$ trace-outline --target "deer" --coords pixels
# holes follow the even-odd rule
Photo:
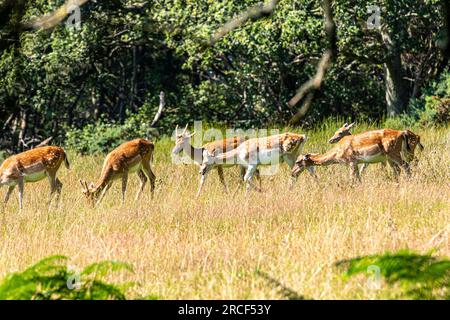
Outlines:
[[[59,201],[63,185],[56,175],[63,161],[66,168],[70,170],[70,165],[66,153],[61,147],[55,146],[46,146],[32,149],[9,157],[5,159],[0,168],[0,186],[6,185],[8,188],[4,199],[3,206],[6,207],[8,201],[13,191],[17,185],[19,189],[19,202],[20,210],[23,210],[23,204],[24,184],[41,181],[47,176],[50,186],[50,196],[47,204],[50,205],[55,193],[57,194],[57,200]]]
[[[266,137],[254,138],[247,140],[234,149],[218,155],[214,155],[205,150],[203,154],[203,162],[200,171],[202,183],[206,178],[207,173],[217,166],[222,166],[226,167],[238,165],[245,170],[245,173],[243,181],[246,185],[246,194],[252,188],[261,193],[261,188],[259,188],[252,182],[252,178],[256,171],[259,165],[271,165],[286,162],[291,169],[294,165],[298,154],[302,151],[307,138],[305,134],[287,133],[279,134]],[[312,168],[307,170],[314,176],[314,170]],[[197,195],[199,197],[201,189]]]
[[[358,164],[363,163],[376,163],[386,161],[390,164],[397,178],[401,167],[410,177],[410,167],[409,162],[413,154],[412,145],[418,145],[423,147],[420,142],[420,137],[414,134],[410,130],[401,131],[389,129],[380,129],[366,132],[359,134],[342,137],[338,143],[328,151],[323,154],[309,154],[299,155],[291,172],[292,176],[297,177],[303,170],[316,166],[325,166],[339,163],[348,165],[350,169],[350,175],[354,180],[361,181]]]
[[[216,156],[220,154],[234,149],[244,142],[246,138],[240,137],[233,137],[215,141],[204,144],[202,147],[195,147],[191,145],[190,140],[196,133],[195,131],[191,134],[187,131],[188,123],[182,132],[178,134],[178,124],[175,129],[176,139],[175,145],[172,150],[172,154],[176,155],[182,152],[188,156],[200,168],[203,162],[204,153],[206,150],[208,155]],[[223,170],[223,166],[220,165],[216,166],[219,179],[225,190],[228,194],[228,188],[225,182]],[[200,194],[204,184],[205,180],[201,178],[197,194]],[[255,175],[259,182],[261,188],[261,180],[259,172],[258,170]],[[240,175],[242,180],[245,174],[245,169],[241,168]]]
[[[153,158],[154,144],[150,141],[139,138],[124,143],[119,146],[108,154],[104,161],[100,177],[95,185],[92,181],[89,185],[86,181],[80,180],[82,192],[89,202],[94,206],[99,205],[103,199],[106,193],[110,188],[114,180],[121,179],[122,185],[122,206],[125,202],[125,197],[127,186],[128,177],[130,173],[137,173],[140,180],[140,187],[135,198],[135,202],[139,199],[148,180],[150,180],[150,185],[152,197],[154,192],[156,178],[151,168],[151,162]]]
[[[328,142],[332,144],[336,143],[346,136],[352,135],[350,129],[354,126],[354,122],[350,124],[346,123],[334,133],[334,135],[330,138]],[[420,136],[415,134],[411,131],[407,130],[409,135],[408,144],[412,154],[407,156],[411,159],[410,160],[414,159],[414,153],[417,146],[419,146],[419,149],[422,150],[424,149],[423,145],[420,142]],[[369,163],[364,163],[359,171],[359,175],[362,175],[369,165]],[[386,168],[386,161],[382,161],[381,164]],[[399,130],[397,134],[402,134]],[[394,166],[397,164],[393,163],[391,164]]]

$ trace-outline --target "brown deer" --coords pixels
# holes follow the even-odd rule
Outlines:
[[[399,167],[403,168],[409,177],[410,173],[410,167],[409,162],[414,155],[411,149],[411,145],[418,145],[423,148],[420,142],[420,137],[414,134],[410,130],[401,131],[389,129],[383,129],[365,132],[360,134],[345,136],[331,149],[323,154],[307,154],[299,156],[292,171],[292,175],[296,176],[304,170],[312,167],[340,163],[347,164],[350,168],[350,172],[352,177],[360,181],[360,176],[357,165],[360,163],[374,163],[386,161],[390,164],[393,169],[395,177],[399,175]]]
[[[47,177],[50,184],[50,196],[47,204],[50,205],[54,194],[57,193],[57,199],[59,200],[63,183],[55,176],[63,161],[67,169],[71,169],[65,152],[62,148],[54,146],[47,146],[33,149],[7,158],[2,164],[0,168],[0,185],[6,185],[9,187],[4,200],[4,206],[6,206],[11,194],[17,185],[19,189],[19,201],[20,209],[23,209],[23,202],[24,184],[26,183],[39,181]]]
[[[122,204],[124,203],[127,184],[129,174],[136,172],[141,182],[139,191],[136,196],[136,200],[138,200],[143,190],[148,179],[150,180],[151,193],[153,194],[155,187],[155,182],[156,178],[151,169],[150,163],[153,157],[154,147],[153,143],[144,139],[136,139],[122,144],[107,155],[105,159],[100,177],[96,184],[92,183],[88,184],[84,181],[80,180],[82,187],[82,192],[93,205],[98,205],[103,199],[106,193],[111,186],[114,180],[121,179],[122,183]]]
[[[299,153],[301,152],[306,141],[306,136],[294,133],[284,133],[266,137],[250,139],[244,142],[235,149],[215,156],[205,151],[203,158],[203,163],[200,170],[202,177],[202,183],[206,179],[206,175],[209,171],[218,166],[233,166],[238,165],[246,171],[243,180],[246,184],[247,193],[251,187],[261,192],[261,189],[255,186],[251,180],[259,165],[272,165],[285,162],[292,168]],[[197,195],[200,196],[201,187]],[[311,168],[310,173],[315,174]]]
[[[352,135],[350,129],[354,126],[355,122],[350,124],[346,123],[340,128],[339,128],[329,140],[328,143],[332,144],[336,143],[346,136]],[[419,149],[422,150],[424,149],[423,145],[420,142],[420,136],[408,130],[407,130],[409,135],[408,144],[409,144],[410,154],[407,156],[409,160],[415,159],[414,154],[416,147],[419,146]],[[359,172],[360,176],[366,170],[370,163],[364,163]],[[385,168],[386,164],[386,161],[382,161],[381,163]],[[395,162],[391,164],[395,167]],[[398,134],[401,134],[401,131],[398,131]]]
[[[246,139],[242,137],[233,137],[215,141],[204,144],[202,147],[195,147],[191,145],[190,140],[196,133],[195,130],[191,135],[187,130],[188,124],[180,134],[178,131],[178,125],[175,130],[176,136],[176,142],[171,154],[177,155],[183,151],[197,166],[202,166],[204,153],[206,150],[208,155],[216,156],[234,149],[244,142]],[[216,166],[220,182],[228,193],[228,188],[225,182],[223,171],[223,166],[219,165]],[[261,180],[259,171],[255,171],[255,176],[259,181],[259,185],[261,188]],[[241,168],[240,176],[243,180],[245,173],[245,169]],[[200,193],[204,183],[204,178],[200,183],[198,194]]]

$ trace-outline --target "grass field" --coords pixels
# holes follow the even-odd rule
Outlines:
[[[210,174],[201,199],[195,199],[199,176],[197,166],[172,164],[170,152],[174,142],[167,138],[156,142],[156,152],[153,167],[158,179],[154,200],[150,200],[149,191],[137,204],[133,201],[139,179],[131,175],[126,206],[120,206],[120,182],[114,185],[101,205],[94,209],[89,207],[82,195],[78,179],[95,180],[100,173],[103,157],[81,157],[69,152],[72,170],[60,169],[59,176],[64,185],[60,208],[48,211],[45,202],[49,188],[46,181],[25,186],[24,211],[19,212],[16,199],[11,199],[2,221],[0,237],[0,278],[11,272],[21,270],[49,255],[62,254],[70,257],[70,264],[79,268],[96,261],[113,259],[127,262],[134,266],[134,273],[117,273],[110,279],[115,282],[134,281],[139,283],[129,291],[131,299],[151,295],[160,299],[283,299],[295,296],[316,299],[367,299],[392,297],[392,292],[386,285],[379,290],[369,290],[364,276],[345,281],[334,263],[341,259],[408,248],[420,252],[435,250],[435,255],[450,256],[450,128],[413,130],[420,135],[426,150],[418,154],[419,162],[413,169],[413,176],[409,181],[402,176],[397,183],[379,164],[369,166],[360,185],[349,185],[348,169],[340,165],[317,169],[321,183],[315,183],[308,174],[303,173],[292,190],[287,189],[288,173],[287,165],[277,176],[263,177],[263,193],[252,193],[246,198],[242,192],[234,197],[224,194],[215,171]],[[304,152],[320,152],[329,148],[327,140],[337,126],[330,125],[313,132],[305,132],[309,138]],[[227,182],[234,187],[239,177],[237,167],[225,170]],[[361,125],[354,132],[366,129]]]

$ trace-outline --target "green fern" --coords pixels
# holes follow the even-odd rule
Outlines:
[[[363,273],[367,273],[368,268],[372,266],[377,266],[380,271],[380,275],[385,279],[387,284],[392,285],[398,283],[402,287],[404,295],[409,298],[418,299],[450,299],[450,261],[446,258],[441,258],[433,257],[430,253],[422,255],[407,250],[403,250],[395,253],[388,252],[381,255],[373,255],[354,258],[337,262],[336,266],[346,268],[345,276],[348,277]]]
[[[0,284],[0,300],[10,299],[19,300],[58,300],[62,299],[79,300],[104,300],[108,299],[117,300],[122,300],[126,299],[125,291],[134,283],[128,283],[121,285],[111,284],[101,280],[110,273],[122,270],[133,271],[130,265],[115,261],[105,261],[89,265],[83,271],[78,274],[74,271],[69,269],[67,265],[67,257],[56,255],[44,259],[22,272],[13,273],[7,276]]]

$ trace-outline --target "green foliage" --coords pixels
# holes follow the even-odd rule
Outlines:
[[[446,258],[440,258],[434,257],[430,254],[421,255],[407,250],[392,253],[388,252],[381,255],[373,255],[355,258],[338,262],[336,265],[346,269],[345,276],[350,277],[359,274],[366,274],[370,266],[376,266],[379,268],[381,275],[389,285],[400,284],[403,290],[405,297],[416,299],[450,299],[450,261]]]
[[[68,130],[66,134],[67,139],[66,142],[67,147],[71,148],[81,154],[86,154],[105,153],[119,145],[121,143],[125,141],[125,133],[122,127],[118,125],[99,122],[97,125],[89,124],[81,129],[76,129]]]
[[[22,272],[17,272],[6,276],[0,284],[0,300],[60,300],[64,299],[77,300],[103,300],[107,299],[116,300],[122,300],[126,299],[125,290],[134,284],[130,283],[120,285],[112,284],[102,280],[111,273],[123,270],[132,272],[132,268],[127,264],[115,261],[105,261],[92,264],[88,266],[78,274],[75,270],[71,270],[67,265],[67,257],[58,255],[46,258]]]
[[[432,83],[431,88],[429,91],[431,94],[425,96],[425,109],[421,115],[421,119],[423,123],[428,124],[445,124],[450,122],[450,70],[446,70],[441,76],[439,80]]]
[[[205,45],[212,33],[230,19],[261,0],[158,0],[139,3],[129,0],[90,1],[81,8],[81,29],[67,29],[64,22],[49,30],[27,30],[16,36],[11,30],[12,22],[0,24],[0,84],[0,122],[13,116],[0,137],[0,144],[12,150],[18,146],[20,121],[27,114],[25,136],[54,136],[54,143],[63,143],[67,129],[82,135],[91,143],[80,147],[80,152],[100,152],[130,136],[149,134],[148,124],[157,110],[159,91],[166,92],[167,107],[157,129],[162,133],[169,133],[176,125],[199,120],[231,126],[248,127],[286,124],[296,110],[285,105],[299,86],[313,75],[326,44],[321,2],[312,0],[280,1],[273,14],[256,21],[249,22],[226,35],[212,47]],[[373,5],[373,1],[343,0],[334,2],[333,8],[338,34],[338,54],[302,125],[312,127],[322,119],[331,116],[377,121],[385,115],[385,92],[383,62],[387,59],[385,47],[379,29],[368,30],[365,22],[368,18],[367,6]],[[414,0],[384,0],[378,2],[382,10],[383,30],[398,30],[393,37],[404,57],[405,78],[414,79],[423,66],[420,79],[426,87],[442,60],[438,49],[429,45],[434,42],[443,24],[437,0],[418,1]],[[62,4],[62,0],[27,0],[14,18],[24,21],[49,12]],[[430,118],[441,120],[441,107],[430,101],[427,106],[431,113]],[[107,131],[98,145],[91,136],[98,125],[100,131]],[[79,145],[74,135],[69,133],[69,145]]]
[[[442,73],[439,78],[431,82],[428,86],[423,89],[423,94],[418,98],[411,100],[409,105],[410,115],[416,119],[420,124],[426,126],[444,125],[450,123],[450,70],[446,69]]]
[[[8,157],[8,153],[5,151],[0,150],[0,164]]]
[[[136,114],[130,114],[124,124],[114,123],[109,123],[105,121],[100,121],[95,124],[88,124],[84,127],[80,129],[74,128],[66,130],[66,146],[71,149],[81,154],[86,154],[107,153],[122,143],[137,138],[150,138],[158,133],[156,130],[150,127],[150,119],[146,117],[145,112],[141,112]],[[145,111],[145,108],[141,109]]]

